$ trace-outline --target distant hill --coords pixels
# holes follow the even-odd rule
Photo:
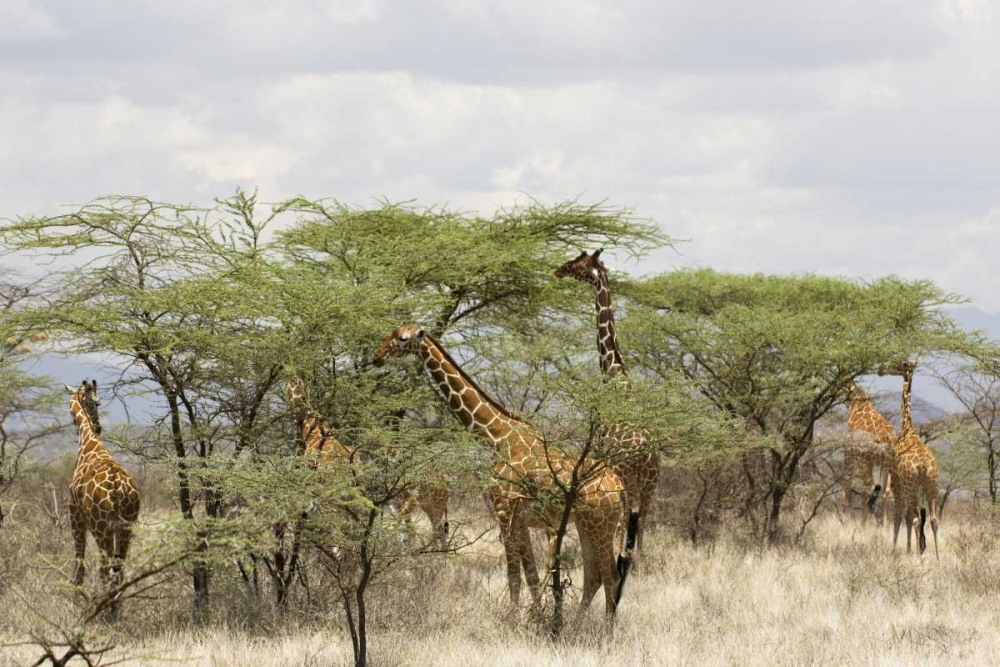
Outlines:
[[[929,372],[918,368],[914,380],[914,420],[918,422],[942,416],[948,412],[960,410],[962,406],[951,396],[949,392],[941,387]],[[980,331],[989,338],[1000,341],[1000,313],[991,313],[972,306],[964,306],[944,309],[963,329]],[[898,414],[900,402],[900,392],[901,378],[871,376],[864,378],[863,384],[874,389],[878,393],[895,398],[886,398],[886,408],[893,414]]]
[[[127,415],[134,422],[142,424],[150,422],[158,411],[152,411],[153,403],[150,399],[141,397],[130,397],[127,414],[123,402],[114,398],[105,388],[110,388],[114,380],[118,379],[122,371],[121,362],[116,363],[110,354],[106,357],[90,356],[80,357],[68,356],[52,353],[46,353],[26,360],[23,368],[35,375],[48,376],[58,385],[63,384],[76,387],[86,379],[96,379],[101,390],[101,416],[110,423],[126,420]],[[69,419],[68,395],[65,415]]]
[[[990,313],[971,306],[963,306],[945,309],[963,328],[970,330],[979,330],[992,339],[1000,341],[1000,313]]]
[[[884,392],[880,391],[872,395],[873,401],[880,412],[890,420],[898,430],[901,405],[901,391],[891,392]],[[930,401],[915,395],[912,404],[912,416],[914,423],[921,423],[936,420],[946,417],[949,412]]]

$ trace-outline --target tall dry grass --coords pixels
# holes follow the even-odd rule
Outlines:
[[[1000,542],[994,522],[986,516],[953,508],[942,521],[941,561],[892,552],[888,528],[861,527],[830,512],[813,522],[807,541],[798,547],[754,548],[726,535],[699,549],[665,529],[649,535],[641,570],[630,582],[615,630],[603,622],[600,603],[571,623],[560,644],[550,643],[525,610],[513,610],[507,605],[500,550],[493,535],[459,555],[431,559],[418,569],[403,572],[372,594],[371,659],[373,665],[461,666],[702,665],[1000,665]],[[308,596],[300,589],[289,613],[280,616],[266,598],[253,598],[234,577],[216,573],[212,622],[201,628],[190,626],[188,581],[181,577],[166,583],[154,599],[129,601],[122,624],[109,631],[117,646],[114,657],[126,657],[129,665],[301,667],[350,664],[350,646],[335,598],[319,576],[312,579]],[[71,545],[67,528],[23,504],[0,533],[0,643],[21,641],[45,619],[71,619],[70,594],[52,566],[68,563]],[[31,664],[39,652],[32,646],[0,648],[0,666]],[[486,519],[476,505],[460,513],[470,533]]]

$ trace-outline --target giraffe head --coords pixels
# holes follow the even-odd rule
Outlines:
[[[847,397],[849,401],[862,400],[866,400],[868,397],[867,393],[853,380],[850,380],[847,385]]]
[[[295,372],[291,372],[286,375],[285,382],[286,395],[289,402],[293,402],[297,400],[304,400],[305,396],[305,388],[302,380]]]
[[[915,369],[915,363],[907,359],[885,364],[879,366],[877,371],[879,375],[896,375],[905,377],[908,373],[912,375]]]
[[[376,350],[373,360],[374,366],[382,366],[387,359],[416,353],[427,336],[425,329],[412,325],[403,325],[386,337]]]
[[[596,285],[602,272],[606,271],[604,264],[600,261],[599,257],[603,250],[602,248],[589,255],[585,250],[576,258],[567,262],[554,271],[554,275],[559,278],[570,278]]]
[[[97,391],[97,384],[95,379],[89,383],[85,379],[79,387],[75,389],[64,384],[67,391],[73,394],[73,399],[77,400],[87,416],[92,425],[92,429],[96,435],[101,435],[102,428],[99,419],[99,409],[100,403]]]

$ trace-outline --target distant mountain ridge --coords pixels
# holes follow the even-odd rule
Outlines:
[[[1000,341],[1000,312],[991,313],[972,306],[960,306],[943,309],[943,310],[956,320],[964,329],[980,331],[993,340]]]

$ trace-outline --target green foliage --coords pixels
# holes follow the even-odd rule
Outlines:
[[[625,291],[636,303],[623,327],[636,363],[658,375],[668,371],[682,371],[718,407],[745,418],[763,433],[787,433],[808,428],[841,398],[847,381],[909,356],[950,351],[977,344],[975,337],[960,331],[939,306],[957,301],[923,280],[910,283],[891,277],[865,284],[842,279],[813,276],[727,275],[708,270],[674,272],[629,285]]]
[[[744,420],[757,435],[767,438],[767,467],[757,501],[771,505],[764,526],[772,540],[779,534],[778,521],[783,500],[798,478],[798,465],[811,446],[816,422],[844,399],[847,383],[860,375],[878,372],[908,357],[978,349],[984,341],[960,330],[940,307],[958,301],[927,282],[885,278],[868,283],[818,276],[729,275],[709,270],[690,270],[668,273],[622,286],[633,302],[620,329],[633,362],[656,378],[681,373],[697,386],[699,392],[721,410]]]

